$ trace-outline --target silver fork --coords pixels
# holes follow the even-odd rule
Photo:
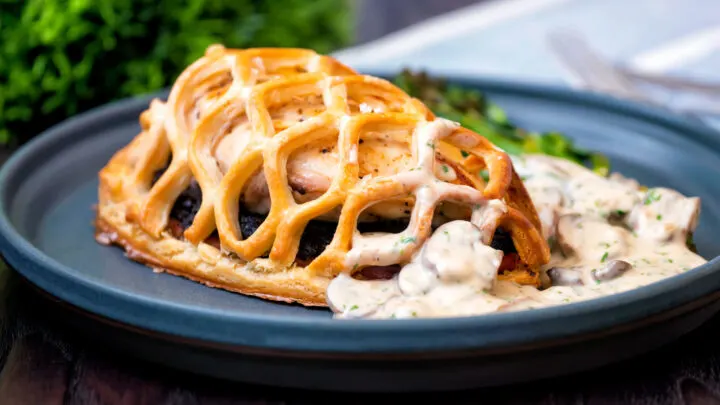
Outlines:
[[[551,51],[562,64],[570,76],[570,81],[573,86],[591,91],[606,93],[620,97],[673,110],[679,113],[701,119],[705,116],[720,116],[720,102],[706,101],[689,106],[672,106],[659,101],[641,90],[637,83],[643,82],[665,88],[667,90],[699,93],[705,96],[716,96],[720,99],[720,84],[712,83],[703,83],[680,78],[645,74],[607,61],[591,48],[581,36],[575,33],[567,31],[557,31],[548,35],[548,44]]]

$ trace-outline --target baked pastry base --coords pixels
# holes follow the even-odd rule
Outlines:
[[[243,264],[238,258],[232,258],[224,255],[215,247],[204,242],[197,246],[174,237],[166,230],[160,239],[156,239],[147,234],[137,225],[127,220],[127,208],[124,204],[101,201],[97,208],[95,239],[103,245],[115,245],[123,248],[127,257],[151,268],[156,272],[164,272],[189,279],[207,286],[278,302],[295,303],[315,307],[327,307],[326,298],[326,290],[329,280],[321,277],[311,277],[302,267],[294,266],[279,270],[270,260],[261,258]]]

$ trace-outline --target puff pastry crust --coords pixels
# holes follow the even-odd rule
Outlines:
[[[157,269],[218,288],[272,300],[326,307],[325,293],[329,280],[341,272],[356,272],[368,267],[407,262],[431,233],[434,222],[440,215],[464,219],[483,211],[472,210],[496,200],[505,202],[505,209],[477,220],[490,243],[498,227],[509,233],[517,253],[517,262],[499,276],[527,284],[539,284],[537,269],[549,260],[549,250],[541,234],[537,213],[507,154],[480,135],[436,116],[422,103],[385,80],[359,73],[332,58],[304,49],[229,49],[215,44],[177,78],[166,101],[155,99],[139,117],[141,131],[130,143],[116,153],[100,172],[95,236],[99,243],[121,245],[129,258]],[[357,229],[359,222],[389,219],[407,220],[407,227],[394,238],[410,242],[400,252],[389,246],[380,252],[368,252]],[[311,261],[297,260],[301,239],[308,222],[321,220],[337,225],[330,241]],[[201,201],[186,227],[179,228],[170,213],[182,193],[193,185],[201,190]],[[243,209],[264,215],[261,225],[244,238],[239,219]],[[478,173],[485,168],[491,175],[486,183]]]

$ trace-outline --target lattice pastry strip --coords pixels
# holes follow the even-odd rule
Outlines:
[[[362,117],[364,125],[382,125],[387,127],[393,123],[401,123],[415,130],[413,144],[418,164],[414,169],[390,176],[372,178],[357,185],[349,194],[343,206],[338,228],[331,243],[323,253],[309,266],[310,270],[328,276],[365,266],[383,266],[408,262],[412,255],[431,233],[432,218],[438,202],[445,200],[469,204],[476,207],[474,212],[489,212],[485,207],[493,200],[502,199],[516,174],[507,155],[496,148],[485,139],[446,120],[436,119],[428,123],[398,116],[391,117],[376,115]],[[365,236],[360,235],[356,229],[358,218],[362,210],[376,202],[402,197],[414,194],[415,202],[408,227],[401,233],[384,237],[382,242],[370,249]],[[442,139],[485,161],[490,172],[490,180],[483,192],[468,186],[439,181],[435,176],[436,146]],[[516,208],[502,205],[502,214],[473,215],[473,221],[486,231],[487,238],[485,242],[489,244],[497,226],[503,223],[514,236],[523,236],[523,246],[518,247],[519,253],[528,265],[536,266],[549,260],[549,253],[537,228]]]
[[[324,306],[325,288],[331,278],[341,272],[352,272],[366,266],[406,263],[432,231],[434,217],[440,205],[446,202],[471,209],[470,220],[483,231],[485,244],[491,242],[499,226],[508,231],[524,265],[533,270],[550,259],[548,248],[540,233],[540,221],[528,194],[507,155],[482,136],[432,114],[426,106],[387,81],[360,74],[332,59],[305,49],[265,49],[233,50],[214,45],[176,79],[166,103],[155,99],[140,118],[142,133],[114,156],[100,174],[98,214],[98,241],[121,244],[132,258],[207,284],[261,297]],[[326,144],[335,152],[331,161],[321,155],[319,160],[335,164],[326,186],[318,186],[310,196],[298,201],[290,176],[290,162],[306,153],[318,153],[308,145]],[[357,230],[364,210],[383,217],[384,204],[396,202],[407,207],[408,223],[403,232],[384,235],[381,245]],[[247,187],[259,178],[266,183],[270,210],[254,232],[244,239],[239,221]],[[338,215],[330,243],[305,266],[297,260],[302,236],[312,220]],[[200,207],[182,237],[168,231],[170,213],[178,197],[195,180],[201,192]],[[438,163],[451,167],[457,177],[446,182],[437,177]],[[533,285],[537,276],[519,269],[516,280]],[[309,112],[298,115],[287,114],[296,105],[306,106]],[[219,249],[212,247],[208,239],[215,230],[219,238]],[[491,174],[487,183],[476,173],[485,168]],[[379,139],[394,145],[391,154],[380,145]],[[153,176],[171,159],[152,187]],[[388,166],[379,174],[370,170],[380,165]],[[397,153],[396,145],[404,145],[405,150]]]
[[[202,190],[204,198],[193,223],[185,232],[185,237],[194,243],[198,243],[203,240],[215,230],[214,208],[217,190],[222,180],[223,174],[217,164],[212,152],[216,141],[228,128],[228,124],[247,114],[253,133],[263,136],[252,136],[245,147],[250,155],[254,149],[264,149],[264,139],[274,136],[274,127],[271,117],[262,111],[265,107],[265,98],[271,98],[275,102],[286,102],[294,97],[306,95],[308,87],[314,88],[317,81],[328,77],[323,74],[303,74],[294,76],[290,79],[278,79],[255,86],[243,87],[236,91],[230,91],[214,107],[197,126],[191,144],[190,165]],[[284,93],[275,96],[279,89],[287,89]]]
[[[217,227],[222,245],[246,260],[251,260],[271,249],[270,258],[283,265],[291,265],[300,239],[285,236],[298,236],[310,214],[326,212],[338,205],[344,197],[344,190],[356,182],[357,146],[346,150],[348,135],[341,133],[341,152],[340,175],[334,179],[330,189],[318,199],[299,206],[295,203],[288,185],[286,170],[288,156],[296,148],[325,137],[338,135],[342,121],[350,116],[348,101],[368,93],[384,101],[386,108],[411,113],[421,118],[427,115],[427,109],[387,81],[367,76],[357,75],[329,78],[304,76],[299,78],[277,81],[258,86],[248,100],[247,112],[255,134],[255,140],[234,163],[219,185],[218,205],[216,209]],[[298,88],[322,94],[326,111],[276,134],[270,117],[268,99],[279,98],[270,96],[275,90],[295,94],[293,90]],[[253,173],[260,168],[260,151],[263,151],[263,171],[268,185],[272,203],[267,217],[257,230],[245,240],[241,240],[237,216],[240,194],[249,179],[248,173]],[[282,217],[288,219],[282,224],[281,235],[278,230]],[[208,221],[205,231],[210,230],[212,225]],[[354,160],[349,156],[354,150]],[[311,89],[307,86],[311,83],[315,86]]]
[[[167,105],[168,110],[163,123],[172,154],[172,159],[169,166],[151,189],[141,208],[140,226],[147,232],[156,237],[160,237],[160,232],[166,227],[172,204],[189,185],[193,177],[187,162],[188,140],[200,113],[202,104],[210,104],[227,85],[228,76],[232,70],[241,70],[236,67],[236,55],[226,53],[223,48],[211,47],[205,55],[182,72],[173,86],[169,95]]]
[[[142,131],[132,142],[133,147],[128,150],[133,151],[128,174],[123,182],[118,184],[126,198],[128,209],[127,217],[134,221],[139,221],[139,206],[147,195],[153,179],[153,172],[164,165],[170,150],[170,146],[166,136],[164,124],[164,116],[166,112],[166,105],[162,101],[155,99],[150,102],[149,108],[141,114],[140,121]]]
[[[198,243],[203,240],[215,230],[214,205],[216,191],[222,179],[223,174],[217,164],[213,155],[213,149],[216,139],[226,131],[229,123],[233,122],[246,113],[247,103],[251,103],[253,97],[252,92],[259,93],[264,89],[276,87],[283,79],[279,79],[255,86],[233,86],[219,102],[215,104],[196,128],[191,142],[190,165],[203,192],[203,200],[193,223],[185,232],[185,237],[194,243]],[[250,154],[253,149],[262,149],[263,141],[257,137],[251,137],[246,147]],[[268,137],[267,128],[259,127],[263,125],[272,127],[272,122],[252,125],[257,134],[264,134]]]
[[[212,174],[199,171],[199,176],[195,176],[188,162],[188,148],[197,123],[211,106],[217,102],[220,108],[237,98],[242,99],[256,84],[285,75],[296,75],[302,71],[330,74],[350,74],[354,71],[332,59],[309,50],[263,48],[247,50],[228,50],[218,45],[209,47],[205,55],[182,72],[174,84],[167,101],[168,113],[164,125],[172,153],[170,165],[150,191],[141,208],[140,226],[147,232],[156,237],[165,229],[174,202],[194,178],[207,184],[212,182]],[[207,207],[201,214],[209,221]],[[198,242],[200,238],[194,237],[194,241]],[[193,231],[199,235],[204,232]]]

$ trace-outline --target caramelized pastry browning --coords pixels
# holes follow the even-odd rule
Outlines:
[[[227,49],[216,44],[179,76],[166,101],[154,100],[140,118],[142,131],[101,169],[97,225],[99,242],[123,245],[130,257],[160,269],[217,287],[274,300],[325,306],[328,282],[342,273],[352,277],[365,277],[409,263],[439,224],[453,220],[468,220],[478,227],[484,245],[497,244],[496,235],[502,235],[510,254],[500,267],[501,276],[525,284],[539,286],[539,267],[548,262],[550,255],[535,208],[508,155],[480,135],[435,115],[424,105],[384,79],[360,74],[331,58],[304,49]],[[332,233],[321,247],[310,251],[301,242],[309,223],[328,222]],[[405,229],[379,237],[359,230],[368,224],[404,220]],[[243,232],[243,218],[259,218],[251,232]],[[178,200],[192,199],[191,208],[178,215]],[[486,168],[490,175],[487,184],[477,173]]]

